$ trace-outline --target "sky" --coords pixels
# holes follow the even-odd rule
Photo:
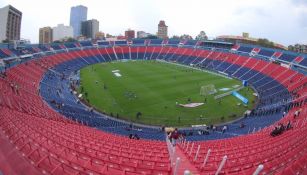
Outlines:
[[[124,31],[129,28],[138,31],[140,30],[155,34],[157,31],[157,26],[160,20],[164,20],[168,26],[168,36],[188,34],[194,37],[201,31],[205,31],[210,38],[214,38],[221,35],[240,35],[244,32],[249,32],[251,37],[261,38],[265,38],[284,45],[297,44],[295,43],[307,44],[307,0],[106,0],[21,0],[0,0],[0,8],[9,4],[12,5],[23,13],[21,32],[21,37],[25,39],[30,39],[32,43],[38,43],[39,28],[47,26],[53,27],[59,24],[69,25],[70,13],[70,7],[78,5],[83,5],[88,7],[88,19],[97,19],[100,23],[100,31],[114,35],[124,34]]]

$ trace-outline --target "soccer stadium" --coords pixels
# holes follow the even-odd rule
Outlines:
[[[297,175],[307,174],[307,55],[275,48],[270,48],[257,45],[215,40],[169,39],[145,39],[135,38],[116,40],[83,40],[79,41],[43,44],[20,44],[16,47],[0,44],[1,73],[0,86],[0,174],[6,174],[95,175],[171,175],[205,175],[209,174],[222,175],[256,175],[260,174]]]

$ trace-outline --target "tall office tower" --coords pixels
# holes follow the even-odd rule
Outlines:
[[[21,23],[22,17],[22,12],[21,12],[12,6],[10,5],[0,8],[0,42],[2,42],[4,40],[20,40]]]
[[[161,20],[158,25],[158,28],[157,37],[163,39],[168,38],[168,26],[166,26],[165,21]]]
[[[72,26],[74,31],[74,35],[73,35],[75,38],[81,35],[81,25],[82,21],[86,21],[87,19],[87,7],[80,5],[79,6],[71,7],[70,18],[70,26]]]
[[[64,26],[64,24],[59,24],[55,27],[53,27],[52,32],[53,37],[53,41],[62,40],[63,40],[73,37],[73,28],[70,26]]]
[[[87,38],[95,39],[96,35],[99,31],[99,21],[95,19],[90,20],[84,21],[81,24],[81,34]]]
[[[131,39],[135,38],[135,31],[130,29],[129,29],[125,31],[125,36],[127,39]]]
[[[42,27],[44,28],[40,28],[39,31],[39,42],[40,44],[44,44],[51,43],[53,40],[53,32],[51,27]]]

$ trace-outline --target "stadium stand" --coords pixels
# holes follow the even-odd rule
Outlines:
[[[20,52],[16,55],[29,53],[48,52],[51,47],[55,50],[53,54],[41,56],[19,64],[7,69],[0,77],[0,127],[1,138],[8,140],[0,148],[10,144],[16,148],[16,160],[22,165],[15,170],[11,169],[13,163],[0,164],[0,168],[7,174],[19,174],[24,167],[29,167],[25,170],[31,174],[170,174],[174,172],[173,159],[176,155],[165,141],[166,135],[159,127],[140,125],[116,119],[95,111],[90,111],[88,107],[79,102],[71,90],[71,78],[79,76],[75,72],[83,67],[96,63],[113,61],[121,59],[134,59],[147,60],[158,59],[185,65],[195,65],[199,68],[206,69],[232,76],[241,80],[247,80],[257,92],[260,98],[257,106],[252,110],[250,114],[228,125],[227,131],[223,133],[222,126],[217,126],[216,130],[209,129],[209,135],[198,135],[198,129],[190,128],[179,129],[181,133],[187,133],[186,137],[180,140],[180,144],[176,147],[182,158],[186,158],[190,166],[195,167],[194,174],[215,174],[219,167],[221,160],[225,156],[225,164],[218,174],[253,174],[259,165],[265,166],[260,174],[306,174],[307,141],[306,139],[307,121],[306,85],[307,81],[306,75],[265,60],[230,52],[224,49],[233,47],[224,43],[214,43],[223,50],[208,48],[212,43],[204,43],[201,48],[177,47],[179,40],[169,40],[165,42],[161,40],[151,40],[149,46],[138,40],[131,47],[127,46],[127,42],[113,43],[98,40],[98,49],[89,41],[77,43],[71,43],[44,45],[28,48],[26,52]],[[297,57],[269,49],[261,48],[257,54],[276,58],[291,62]],[[280,123],[285,124],[290,121],[292,128],[275,137],[269,136],[273,129]],[[251,52],[253,47],[240,46],[236,47],[238,51]],[[0,54],[7,56],[16,52],[12,50],[4,52],[2,48]],[[134,140],[127,138],[131,134],[136,134],[142,139]],[[188,42],[184,43],[194,47],[197,42]],[[305,65],[305,58],[298,63]],[[242,122],[247,127],[241,128]],[[162,48],[161,43],[167,44]]]

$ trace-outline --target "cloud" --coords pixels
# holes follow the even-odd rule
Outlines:
[[[250,15],[254,15],[258,17],[267,17],[271,16],[269,12],[264,9],[260,7],[251,8],[241,7],[242,8],[237,8],[239,9],[235,10],[234,15],[243,15],[241,16],[245,15],[243,16]]]
[[[307,0],[217,0],[213,1],[209,0],[192,0],[188,1],[184,0],[114,0],[110,1],[92,0],[52,0],[52,4],[50,0],[1,0],[0,6],[11,4],[23,12],[22,31],[22,37],[29,39],[34,43],[38,41],[38,31],[40,27],[49,26],[54,26],[60,23],[69,24],[69,14],[71,6],[82,4],[88,7],[88,19],[94,18],[100,21],[100,27],[101,31],[115,35],[119,34],[123,34],[126,29],[142,30],[152,33],[156,33],[159,20],[165,20],[169,28],[169,36],[176,35],[189,34],[195,37],[202,29],[211,37],[230,34],[235,35],[241,35],[242,32],[248,32],[254,37],[267,38],[285,45],[306,42],[307,40],[306,30],[307,26]]]
[[[307,6],[307,1],[305,0],[291,0],[291,2],[292,4],[302,6],[300,5],[304,6]]]

